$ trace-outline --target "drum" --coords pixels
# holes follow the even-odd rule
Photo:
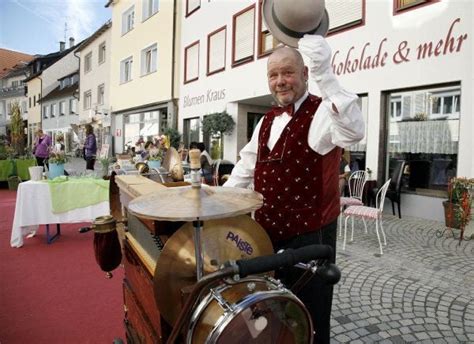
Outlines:
[[[287,289],[270,277],[257,277],[253,276],[234,283],[227,282],[211,289],[209,293],[204,297],[195,309],[191,318],[187,339],[187,344],[216,343],[222,344],[237,343],[262,343],[302,344],[313,343],[313,328],[311,319],[308,311],[299,299]]]

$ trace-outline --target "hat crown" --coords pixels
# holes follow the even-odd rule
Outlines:
[[[273,5],[273,11],[279,22],[289,29],[298,32],[307,32],[316,29],[319,25],[325,12],[325,4],[324,0],[298,0],[294,1],[288,0],[274,0]]]

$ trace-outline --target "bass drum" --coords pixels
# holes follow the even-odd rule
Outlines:
[[[201,301],[195,309],[191,318],[187,339],[188,344],[204,344],[254,343],[267,344],[271,343],[292,344],[302,344],[313,343],[313,328],[311,319],[308,311],[299,299],[287,289],[270,277],[249,277],[234,283],[226,283],[213,288]]]

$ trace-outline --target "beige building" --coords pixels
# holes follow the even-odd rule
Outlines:
[[[146,140],[161,133],[168,127],[176,127],[177,119],[177,112],[178,86],[176,81],[179,70],[179,51],[175,46],[180,42],[175,42],[175,37],[180,37],[178,17],[175,13],[180,13],[181,1],[135,0],[110,0],[106,6],[112,8],[112,20],[113,24],[111,32],[112,46],[110,58],[110,105],[112,109],[112,132],[114,139],[114,151],[118,153],[123,151],[126,145],[134,144],[141,136]]]
[[[79,96],[80,101],[78,106],[79,122],[81,126],[85,124],[90,123],[95,127],[99,149],[103,143],[111,145],[111,123],[110,90],[110,80],[111,32],[112,22],[108,21],[82,43],[76,52],[80,59],[80,69],[79,73],[80,77]],[[80,134],[84,131],[78,130],[80,143],[85,138]]]

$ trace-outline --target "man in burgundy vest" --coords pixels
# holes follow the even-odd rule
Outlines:
[[[308,56],[312,79],[316,82],[322,97],[309,94],[307,88],[309,73],[301,54],[295,49],[287,47],[276,49],[268,59],[267,70],[269,89],[279,106],[267,113],[256,127],[252,139],[240,152],[241,159],[234,168],[231,176],[224,186],[248,187],[254,183],[254,189],[264,195],[264,204],[255,214],[255,219],[268,233],[276,250],[283,248],[297,248],[312,244],[330,244],[334,250],[333,263],[335,259],[337,217],[339,213],[339,166],[342,148],[359,142],[364,137],[364,123],[357,101],[357,96],[341,88],[330,67],[331,51],[324,37],[315,35],[305,35],[299,42],[299,50]],[[312,317],[316,343],[329,343],[331,310],[333,289],[315,275],[297,295],[307,307]],[[291,268],[276,272],[276,276],[290,288],[303,272],[301,269]]]

